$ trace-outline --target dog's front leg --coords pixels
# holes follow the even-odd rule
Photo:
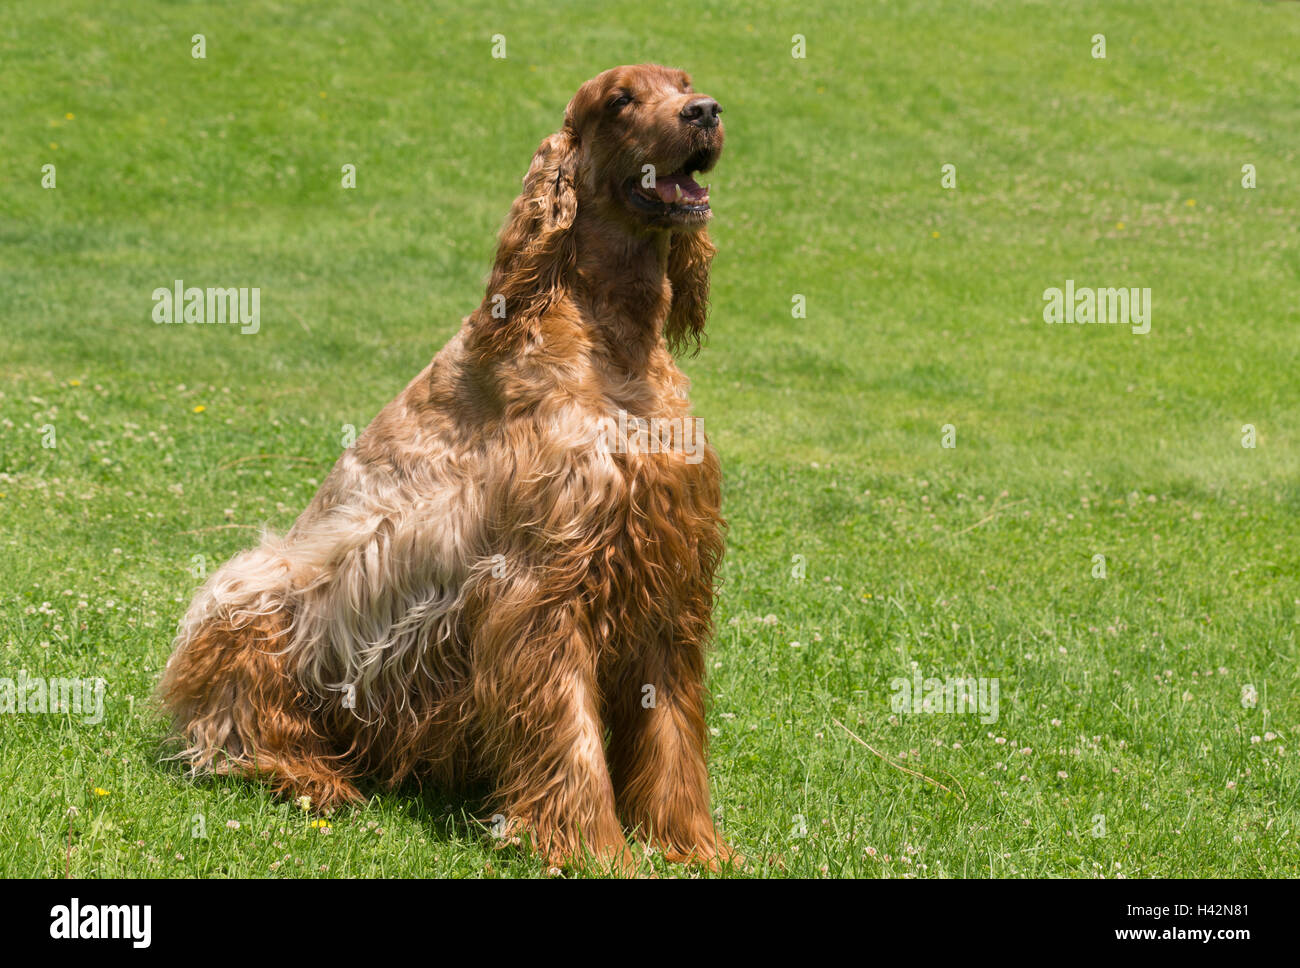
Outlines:
[[[609,700],[612,728],[610,761],[617,802],[623,818],[639,837],[662,848],[669,862],[700,862],[713,869],[735,857],[713,822],[706,757],[707,735],[704,706],[703,655],[699,640],[675,636],[672,641],[643,645],[630,662]]]
[[[597,865],[629,874],[635,865],[617,817],[605,754],[595,675],[596,657],[588,625],[573,601],[537,601],[539,585],[530,581],[527,587],[499,587],[482,614],[484,618],[473,634],[474,687],[479,756],[494,777],[498,835],[525,834],[550,864],[582,868],[594,856]]]

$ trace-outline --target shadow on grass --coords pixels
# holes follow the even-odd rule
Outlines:
[[[525,846],[494,841],[492,812],[487,805],[490,789],[485,783],[472,783],[456,791],[448,791],[411,779],[391,788],[373,779],[361,777],[356,784],[366,801],[319,814],[311,812],[309,817],[334,823],[401,818],[421,830],[433,848],[444,847],[466,859],[481,855],[486,862],[481,872],[491,876],[545,876],[548,867]],[[153,764],[153,768],[175,788],[228,803],[242,803],[256,816],[283,821],[285,808],[295,806],[293,796],[275,794],[267,784],[254,777],[225,774],[189,775],[185,762],[172,758],[180,746],[175,740],[159,730],[141,738],[141,752]]]

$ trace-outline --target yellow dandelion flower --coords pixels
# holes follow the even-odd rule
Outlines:
[[[1121,221],[1115,223],[1115,228],[1118,230],[1125,230],[1125,223]]]
[[[72,379],[68,381],[68,386],[76,387],[81,385],[81,381],[76,379]]]
[[[192,412],[197,414],[203,412],[207,409],[204,405],[200,404],[192,408]]]
[[[1195,207],[1196,203],[1196,199],[1189,199],[1184,203],[1188,207]]]
[[[75,119],[75,114],[69,112],[64,115],[67,120],[71,120]]]
[[[331,825],[324,818],[311,821],[310,826],[317,829],[329,829]]]
[[[52,141],[49,145],[49,146],[51,150],[58,150],[58,144],[53,142]]]
[[[109,791],[99,787],[93,789],[94,795],[101,797],[105,797],[110,795]]]
[[[932,238],[936,238],[936,239],[940,237],[940,232],[936,231],[931,232]]]
[[[327,94],[324,90],[319,92],[319,97],[323,99],[327,98]]]

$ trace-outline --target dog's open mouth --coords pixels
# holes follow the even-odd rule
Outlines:
[[[701,150],[691,155],[681,167],[672,173],[657,174],[653,181],[653,187],[645,187],[642,177],[635,177],[628,182],[628,197],[634,205],[644,211],[663,216],[687,217],[705,215],[710,212],[709,199],[709,185],[700,185],[695,176],[712,168],[718,157],[717,151]]]

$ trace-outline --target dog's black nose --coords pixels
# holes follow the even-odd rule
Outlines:
[[[689,102],[680,112],[680,116],[685,122],[702,127],[709,128],[717,126],[719,122],[718,117],[722,110],[717,101],[709,97],[699,97]]]

